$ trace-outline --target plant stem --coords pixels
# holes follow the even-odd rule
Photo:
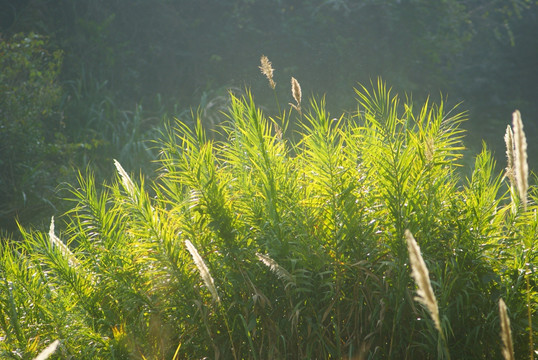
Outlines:
[[[273,88],[273,92],[275,97],[275,99],[277,106],[278,110],[279,118],[282,119],[282,114],[278,99],[276,92],[276,90],[277,89]]]
[[[529,274],[526,274],[525,278],[526,282],[527,302],[527,311],[529,327],[529,340],[530,356],[530,360],[534,360],[534,347],[533,336],[532,317],[531,304],[530,291],[530,287]]]

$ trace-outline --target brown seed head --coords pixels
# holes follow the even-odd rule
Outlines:
[[[275,90],[276,84],[273,79],[273,74],[274,70],[271,63],[268,58],[264,55],[262,55],[261,60],[261,66],[259,66],[260,69],[263,75],[265,75],[269,81],[270,87]]]
[[[298,81],[293,77],[291,79],[292,95],[296,102],[296,105],[290,104],[293,107],[301,114],[301,104],[302,96],[301,87]]]
[[[300,108],[302,96],[301,88],[299,83],[293,76],[291,79],[292,93],[293,97],[298,105]]]

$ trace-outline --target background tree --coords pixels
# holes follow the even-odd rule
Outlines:
[[[0,228],[10,230],[15,228],[14,218],[32,218],[35,214],[46,210],[49,214],[54,209],[50,199],[53,195],[58,180],[65,154],[65,139],[62,133],[63,124],[61,114],[57,112],[61,91],[57,79],[63,55],[59,50],[53,51],[49,50],[47,40],[40,36],[32,33],[28,35],[17,34],[9,41],[0,41],[0,175]]]

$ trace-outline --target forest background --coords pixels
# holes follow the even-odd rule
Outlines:
[[[48,227],[50,216],[64,212],[61,183],[73,183],[76,173],[75,168],[91,167],[99,180],[108,178],[114,170],[112,159],[118,159],[129,172],[150,174],[156,154],[149,140],[156,138],[166,119],[177,117],[189,124],[192,109],[199,108],[206,126],[213,126],[223,118],[221,113],[229,104],[228,89],[242,90],[249,88],[268,113],[275,114],[273,93],[258,69],[260,55],[267,55],[275,68],[278,98],[291,100],[289,81],[291,75],[299,80],[305,95],[326,96],[328,108],[334,113],[354,110],[353,87],[380,77],[397,91],[422,101],[429,95],[447,97],[450,106],[464,101],[459,110],[468,110],[466,146],[473,152],[478,152],[484,139],[500,161],[504,156],[502,137],[514,109],[521,110],[529,143],[530,168],[536,168],[538,148],[533,140],[538,134],[538,2],[527,0],[430,1],[426,0],[305,0],[301,1],[223,0],[176,1],[166,0],[1,0],[0,8],[0,228],[3,236],[17,233],[16,218],[24,226]]]

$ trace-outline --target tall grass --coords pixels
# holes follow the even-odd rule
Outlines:
[[[461,123],[466,115],[429,100],[420,106],[395,94],[381,81],[374,85],[357,89],[357,112],[335,117],[328,113],[323,99],[308,102],[293,95],[302,113],[285,112],[269,118],[256,106],[252,95],[230,96],[230,108],[222,125],[223,141],[206,136],[199,113],[192,128],[178,121],[169,125],[159,140],[160,158],[156,180],[146,183],[144,176],[133,176],[116,161],[117,178],[109,184],[98,187],[91,172],[82,173],[72,188],[73,208],[45,233],[21,229],[25,242],[1,242],[0,254],[0,358],[34,357],[54,339],[61,344],[51,357],[86,359],[179,359],[183,358],[246,359],[353,359],[500,359],[506,345],[500,334],[499,298],[503,297],[511,319],[513,350],[516,358],[532,357],[532,320],[536,320],[536,233],[538,228],[536,187],[529,185],[526,202],[510,190],[510,178],[496,174],[492,156],[486,148],[476,156],[471,176],[464,178],[459,169],[463,152]],[[435,298],[438,314],[432,320],[433,307],[415,303],[412,269],[418,263],[427,270],[421,299]],[[412,232],[422,262],[409,262],[408,242]],[[291,115],[301,125],[293,143],[286,131]]]

